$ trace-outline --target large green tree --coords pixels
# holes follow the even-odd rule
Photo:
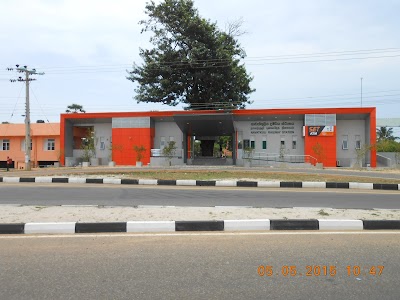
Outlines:
[[[394,141],[398,138],[393,135],[393,128],[381,127],[377,129],[377,140],[380,141],[385,140]]]
[[[165,0],[158,4],[153,1],[147,2],[145,11],[149,19],[139,22],[144,26],[142,32],[153,32],[150,42],[155,46],[151,49],[140,49],[140,55],[143,60],[143,64],[139,65],[135,63],[127,78],[138,84],[135,98],[138,102],[146,102],[161,103],[172,106],[182,103],[186,104],[185,109],[242,108],[251,103],[248,96],[255,90],[250,87],[252,76],[248,74],[242,60],[246,56],[245,52],[236,39],[237,33],[241,33],[236,23],[225,32],[218,29],[217,24],[203,18],[199,14],[192,0]]]

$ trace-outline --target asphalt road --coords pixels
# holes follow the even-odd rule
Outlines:
[[[88,205],[127,206],[150,205],[175,206],[242,206],[265,207],[320,207],[370,209],[374,208],[395,209],[400,209],[400,191],[364,191],[331,189],[333,190],[293,189],[257,189],[253,188],[189,187],[143,186],[124,186],[83,184],[79,185],[65,184],[40,184],[34,183],[20,184],[11,184],[1,183],[0,188],[0,204],[47,205]]]
[[[192,234],[158,235],[92,235],[64,236],[0,236],[0,290],[2,299],[170,299],[386,299],[398,299],[400,290],[399,281],[400,259],[400,232],[327,233],[293,232],[276,233]],[[272,276],[267,276],[266,266],[272,266]]]

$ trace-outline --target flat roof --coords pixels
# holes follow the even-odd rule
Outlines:
[[[72,119],[88,119],[92,118],[101,119],[105,119],[121,117],[152,117],[158,120],[168,118],[172,121],[174,117],[182,115],[190,116],[191,115],[213,115],[215,119],[220,115],[233,115],[237,118],[240,116],[247,116],[247,117],[264,115],[293,115],[316,114],[343,114],[362,115],[369,114],[375,111],[376,107],[357,107],[355,108],[296,108],[274,109],[249,109],[227,110],[194,110],[186,111],[182,110],[178,111],[155,111],[133,112],[110,112],[88,113],[61,114],[61,120]]]
[[[31,136],[60,136],[60,123],[31,123]],[[10,123],[12,124],[0,124],[0,137],[14,137],[18,136],[25,137],[25,124],[23,123],[16,124]]]

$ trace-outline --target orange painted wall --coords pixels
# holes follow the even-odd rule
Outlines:
[[[74,149],[81,149],[82,143],[82,138],[86,137],[88,132],[88,128],[86,127],[73,127],[73,133]]]
[[[312,148],[318,143],[323,146],[322,147],[325,158],[317,162],[321,163],[321,161],[324,165],[324,167],[336,167],[336,126],[335,131],[333,136],[308,136],[308,126],[306,126],[305,131],[305,155],[309,155],[314,157],[318,159],[318,158]]]
[[[187,158],[189,159],[193,158],[191,156],[191,144],[192,136],[189,136],[188,134],[187,139]]]
[[[39,161],[57,161],[60,151],[60,138],[59,134],[60,128],[58,123],[31,123],[31,137],[32,143],[31,158],[32,166],[37,166]],[[14,165],[17,169],[20,165],[24,165],[25,159],[25,148],[22,149],[23,142],[25,139],[25,124],[0,124],[0,140],[10,140],[10,150],[0,150],[0,161],[5,162],[8,156],[14,161]],[[45,148],[45,143],[47,139],[55,139],[55,150],[47,150],[47,142]]]
[[[144,156],[142,160],[143,165],[147,165],[150,161],[150,157],[151,149],[153,146],[154,129],[150,128],[112,128],[112,142],[113,146],[121,146],[122,150],[113,150],[112,157],[113,155],[113,161],[118,165],[136,165],[136,153],[134,150],[134,145],[140,146],[143,145],[146,149]]]
[[[31,137],[32,141],[31,160],[35,167],[39,161],[57,161],[60,147],[60,138],[57,136],[35,136]],[[26,137],[14,137],[11,136],[7,137],[1,137],[1,139],[10,139],[10,151],[0,151],[0,161],[6,161],[7,155],[15,162],[15,166],[17,166],[17,163],[23,163],[25,160],[25,150],[21,148],[21,146]],[[55,150],[45,150],[44,144],[48,138],[55,139]]]
[[[370,145],[375,145],[376,143],[376,109],[373,109],[373,110],[370,115]],[[374,147],[371,151],[371,167],[376,167],[376,150]]]

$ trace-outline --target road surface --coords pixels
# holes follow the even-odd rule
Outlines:
[[[0,279],[1,299],[163,299],[364,299],[398,299],[400,291],[399,281],[400,263],[400,232],[325,233],[297,232],[280,232],[276,233],[227,233],[167,234],[47,236],[0,236]]]
[[[198,206],[202,207],[217,206],[242,206],[265,207],[318,207],[370,209],[374,208],[393,209],[400,209],[400,191],[366,191],[331,189],[318,190],[308,189],[236,188],[206,187],[133,186],[82,184],[58,184],[18,183],[14,184],[0,183],[0,204],[47,205],[104,205],[127,206],[150,205],[175,206]]]

